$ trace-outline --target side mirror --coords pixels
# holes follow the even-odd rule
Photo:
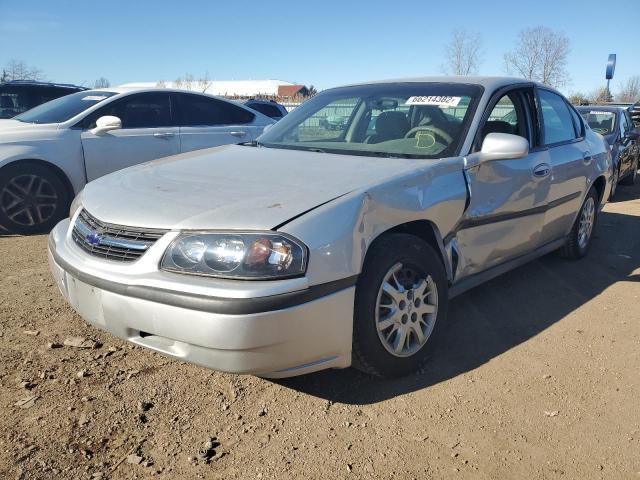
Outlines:
[[[100,135],[110,131],[122,128],[122,123],[120,118],[114,116],[110,116],[106,115],[98,118],[96,122],[96,128],[89,130],[96,135]]]
[[[633,130],[628,131],[626,135],[626,137],[630,140],[639,140],[640,138],[640,130],[636,129],[631,129]]]
[[[506,133],[488,133],[483,141],[480,153],[480,162],[486,161],[514,159],[522,158],[528,155],[529,151],[529,144],[528,140],[520,136]]]

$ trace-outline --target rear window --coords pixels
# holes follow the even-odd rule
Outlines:
[[[250,103],[246,105],[249,106],[248,107],[272,118],[281,118],[283,115],[279,108],[277,106],[268,104],[258,103]]]
[[[581,110],[580,112],[585,121],[586,121],[592,130],[602,135],[607,135],[614,132],[615,124],[615,113],[610,111],[588,110]]]

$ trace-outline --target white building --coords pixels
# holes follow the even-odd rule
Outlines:
[[[124,84],[120,87],[133,89],[142,88],[151,88],[160,86],[168,88],[177,88],[202,92],[214,95],[236,97],[279,96],[287,96],[298,87],[300,91],[307,88],[303,85],[297,85],[290,82],[278,80],[237,80],[231,81],[201,80],[194,80],[190,82],[183,81],[179,82],[137,82]]]

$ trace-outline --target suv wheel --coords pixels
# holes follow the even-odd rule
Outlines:
[[[368,255],[356,288],[353,347],[353,362],[355,367],[367,373],[385,377],[395,377],[408,374],[421,368],[433,353],[436,342],[444,328],[448,307],[448,286],[442,261],[431,246],[413,235],[401,234],[391,234],[376,241]]]
[[[50,169],[42,165],[26,162],[22,162],[8,165],[0,171],[0,224],[13,233],[28,234],[47,232],[62,218],[66,216],[69,200],[69,195],[62,180]]]

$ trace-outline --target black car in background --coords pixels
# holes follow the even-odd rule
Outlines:
[[[628,108],[621,106],[603,105],[593,105],[589,106],[580,106],[576,107],[592,130],[604,136],[611,148],[614,167],[614,179],[611,190],[611,198],[615,197],[616,187],[618,182],[624,185],[633,185],[636,179],[640,154],[640,148],[639,143],[640,133],[634,124]]]
[[[16,80],[0,83],[0,119],[11,118],[25,111],[54,99],[73,93],[85,90],[87,88],[68,84],[62,84],[22,80]]]
[[[284,117],[288,113],[285,107],[273,100],[255,99],[252,98],[241,102],[246,106],[267,116],[277,121]]]

